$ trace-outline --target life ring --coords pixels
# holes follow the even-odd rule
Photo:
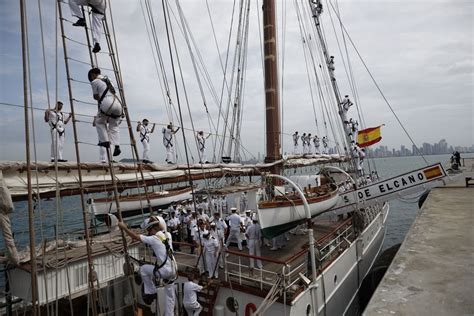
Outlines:
[[[253,315],[254,312],[256,312],[257,308],[255,304],[251,303],[248,303],[245,308],[245,316],[249,316]]]

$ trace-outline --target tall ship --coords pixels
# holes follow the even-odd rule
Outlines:
[[[182,149],[186,162],[172,164],[142,163],[127,104],[120,63],[119,54],[113,21],[112,4],[109,0],[101,20],[102,50],[98,52],[91,35],[97,7],[83,6],[85,32],[79,33],[65,11],[67,4],[57,1],[57,16],[64,58],[69,101],[71,109],[76,162],[43,162],[31,159],[29,152],[29,111],[34,108],[28,104],[29,71],[25,71],[25,117],[27,156],[24,162],[0,161],[2,197],[2,229],[5,239],[5,260],[6,282],[5,313],[24,312],[33,315],[141,315],[145,314],[164,315],[166,293],[164,282],[157,282],[157,296],[152,302],[143,299],[143,283],[139,271],[141,264],[154,262],[152,251],[117,228],[117,222],[127,221],[138,235],[141,230],[139,224],[151,215],[161,217],[170,216],[171,205],[178,205],[177,214],[187,210],[183,205],[225,218],[233,207],[243,218],[248,209],[260,226],[263,242],[260,255],[251,255],[231,242],[229,246],[220,245],[214,271],[218,271],[216,279],[201,273],[199,266],[205,257],[202,251],[192,251],[195,245],[184,241],[189,233],[183,222],[171,257],[177,268],[176,279],[171,284],[176,297],[174,315],[187,315],[183,307],[183,286],[189,273],[201,274],[200,283],[205,287],[198,295],[203,315],[353,315],[359,314],[358,291],[382,249],[390,207],[387,201],[406,195],[420,194],[432,187],[444,184],[449,177],[440,162],[385,179],[380,178],[364,149],[381,140],[381,126],[365,126],[360,106],[356,92],[353,101],[339,87],[334,57],[330,54],[323,26],[323,15],[330,10],[343,29],[338,10],[317,0],[295,2],[308,76],[323,122],[315,123],[318,135],[292,135],[295,146],[293,153],[282,152],[281,101],[276,5],[274,0],[263,0],[260,13],[262,38],[265,106],[265,145],[264,162],[243,163],[241,129],[249,33],[251,0],[240,0],[235,10],[235,36],[228,39],[235,41],[235,50],[227,74],[225,69],[220,104],[227,102],[227,109],[219,107],[217,123],[211,120],[209,134],[215,134],[213,155],[208,164],[201,155],[199,162],[193,161],[189,136],[197,133],[192,120],[189,128],[183,118],[187,100],[182,71],[174,35],[181,32],[188,46],[199,89],[210,83],[189,24],[178,1],[173,8],[167,0],[160,6],[153,6],[150,1],[140,1],[157,70],[163,77],[161,83],[171,114],[182,131]],[[80,146],[87,145],[77,127],[84,118],[78,109],[81,102],[76,74],[78,67],[75,63],[108,69],[123,110],[123,124],[128,132],[132,162],[114,162],[110,148],[104,163],[82,162]],[[40,240],[34,210],[53,198],[58,210],[62,201],[72,196],[76,198],[74,206],[81,217],[81,226],[66,234],[58,228],[69,219],[57,217],[58,225],[52,238]],[[10,220],[18,212],[13,210],[12,201],[27,201],[29,246],[17,251]],[[77,42],[88,51],[85,61],[75,57]],[[155,23],[156,8],[160,8],[164,26],[159,32]],[[21,0],[22,27],[25,35],[25,1]],[[253,260],[261,262],[261,267],[253,268]],[[156,32],[166,33],[164,43]],[[23,37],[23,48],[27,47],[27,38]],[[24,51],[24,68],[28,67]],[[169,64],[163,57],[166,50]],[[298,146],[303,141],[303,152]]]

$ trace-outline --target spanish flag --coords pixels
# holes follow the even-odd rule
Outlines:
[[[381,134],[381,127],[385,125],[380,125],[380,126],[369,128],[362,130],[361,129],[358,133],[357,141],[358,140],[359,147],[366,147],[374,144],[378,142],[382,139]]]

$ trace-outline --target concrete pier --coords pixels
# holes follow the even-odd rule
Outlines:
[[[466,187],[465,177],[473,177],[472,165],[467,172],[459,181],[444,187],[433,189],[429,195],[388,270],[371,299],[363,315],[367,316],[382,315],[474,315],[474,186]]]

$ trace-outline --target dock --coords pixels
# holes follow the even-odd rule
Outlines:
[[[433,189],[430,193],[380,284],[376,290],[363,314],[366,316],[393,315],[474,315],[474,300],[472,295],[474,288],[474,185],[468,185],[468,178],[474,179],[474,169],[471,161],[464,168],[462,177],[457,181],[446,186]]]

